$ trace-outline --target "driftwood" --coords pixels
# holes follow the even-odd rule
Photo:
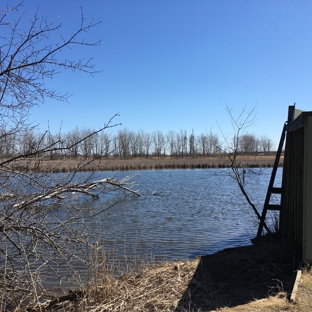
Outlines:
[[[102,184],[109,184],[120,188],[124,190],[132,193],[140,197],[140,194],[136,191],[131,189],[126,186],[126,181],[130,178],[125,178],[120,181],[108,178],[99,180],[88,183],[73,183],[63,187],[57,187],[52,189],[50,193],[46,194],[42,193],[38,195],[28,198],[25,200],[20,202],[13,205],[13,208],[19,209],[19,208],[33,204],[37,202],[41,202],[47,200],[55,198],[60,200],[65,199],[64,193],[81,193],[85,194],[94,198],[100,197],[95,192],[96,187]],[[0,200],[18,197],[14,194],[0,194]]]
[[[16,197],[15,194],[0,194],[0,200],[5,200],[11,198],[15,198]]]
[[[67,301],[74,301],[78,299],[79,298],[81,298],[86,294],[82,291],[69,291],[68,294],[52,299],[49,303],[46,309],[48,310],[52,308],[58,304]]]

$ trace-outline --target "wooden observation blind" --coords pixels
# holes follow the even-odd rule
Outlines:
[[[268,210],[280,210],[279,232],[282,238],[287,241],[293,250],[298,261],[303,261],[312,264],[312,112],[303,112],[295,109],[295,106],[290,106],[288,112],[288,119],[284,126],[269,184],[259,225],[257,237],[262,235],[266,217]],[[279,188],[274,187],[274,183],[279,162],[286,137],[284,156],[282,186]],[[280,205],[274,205],[270,204],[271,194],[281,194]]]

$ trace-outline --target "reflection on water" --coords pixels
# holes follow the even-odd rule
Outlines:
[[[110,209],[91,220],[85,220],[84,223],[94,230],[99,240],[104,243],[107,252],[113,251],[119,255],[135,255],[143,258],[151,255],[157,261],[168,261],[176,259],[189,259],[200,255],[212,253],[225,248],[249,244],[251,239],[256,235],[257,225],[254,214],[239,189],[236,183],[228,174],[228,169],[197,169],[193,170],[156,170],[124,172],[118,173],[116,178],[121,178],[127,175],[137,174],[134,178],[140,191],[141,197],[120,195],[120,202]],[[261,213],[272,168],[265,169],[253,169],[253,173],[247,173],[245,179],[245,187],[251,198]],[[96,205],[100,210],[109,205],[117,198],[109,198],[104,193],[99,200],[89,200],[85,204],[91,206]],[[109,172],[98,173],[101,178],[110,176]],[[277,180],[281,180],[281,168],[277,174]],[[111,175],[116,175],[115,171]]]

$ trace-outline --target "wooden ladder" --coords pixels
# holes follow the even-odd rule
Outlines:
[[[285,138],[286,128],[286,124],[284,124],[284,125],[279,145],[274,164],[272,171],[270,180],[266,196],[262,213],[259,225],[257,235],[257,239],[261,236],[265,222],[266,216],[268,210],[280,210],[281,206],[280,204],[276,205],[270,204],[270,199],[272,194],[282,194],[282,187],[274,187],[274,183],[276,175],[277,169],[279,165],[280,158]]]
[[[261,235],[263,231],[263,228],[265,224],[266,215],[268,210],[273,210],[280,211],[281,209],[281,204],[277,205],[270,204],[270,199],[272,194],[282,194],[283,188],[284,187],[274,187],[274,183],[276,175],[276,174],[279,164],[281,154],[285,139],[286,133],[288,126],[288,125],[292,120],[295,107],[295,105],[293,106],[289,106],[288,116],[288,120],[289,121],[284,124],[276,156],[271,176],[268,188],[261,217],[256,238],[260,238]]]

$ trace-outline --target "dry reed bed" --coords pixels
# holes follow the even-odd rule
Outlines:
[[[61,303],[58,299],[47,300],[45,303],[28,310],[34,312],[41,311],[70,311],[81,312],[85,311],[94,312],[115,312],[140,311],[144,312],[165,311],[174,311],[193,277],[199,263],[199,259],[173,262],[143,268],[138,273],[128,274],[122,274],[120,277],[116,278],[106,272],[106,267],[96,273],[96,277],[92,284],[86,287],[84,291],[77,291],[78,296],[73,298],[72,296],[61,296],[58,298],[68,298]]]
[[[226,168],[231,166],[228,157],[208,157],[190,158],[192,157],[178,158],[165,157],[163,158],[154,158],[136,158],[128,159],[104,158],[100,160],[84,159],[67,159],[45,160],[41,160],[39,164],[29,160],[18,160],[12,164],[12,168],[25,171],[31,170],[49,173],[52,172],[69,172],[78,170],[79,171],[113,171],[136,170],[170,169],[193,169]],[[238,156],[238,161],[242,166],[249,167],[272,167],[275,160],[275,156]],[[283,162],[283,157],[282,157],[279,165],[282,166]]]

